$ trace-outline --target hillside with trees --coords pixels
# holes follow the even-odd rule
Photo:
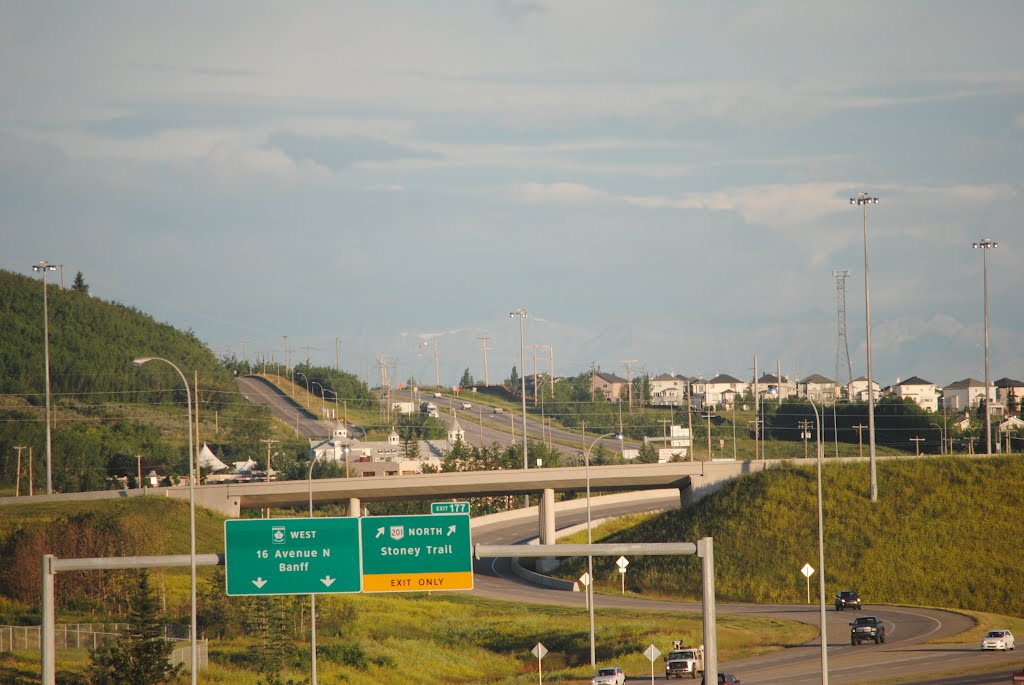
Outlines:
[[[222,424],[226,435],[241,431],[237,422],[271,422],[263,411],[247,407],[239,393],[232,374],[191,331],[182,332],[134,308],[90,296],[84,276],[79,274],[70,290],[48,283],[47,297],[52,415],[53,486],[60,492],[110,487],[109,477],[136,474],[141,454],[145,468],[160,467],[161,474],[170,477],[187,471],[187,434],[184,429],[186,394],[181,379],[169,365],[155,362],[136,368],[132,359],[142,356],[164,357],[178,366],[192,385],[198,377],[198,412]],[[28,492],[28,448],[32,448],[34,460],[32,479],[35,490],[45,486],[45,396],[46,390],[43,289],[39,279],[0,270],[0,420],[5,428],[0,432],[0,483],[13,486],[18,479],[17,446],[22,446],[21,494]]]

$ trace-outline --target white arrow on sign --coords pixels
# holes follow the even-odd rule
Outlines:
[[[451,525],[448,530],[447,536],[448,535],[449,536],[453,535],[456,531],[457,530],[457,526],[455,525]]]
[[[542,659],[548,652],[547,648],[543,644],[538,642],[534,648],[530,651],[539,659]]]
[[[262,577],[259,577],[255,580],[251,581],[257,588],[262,589],[262,587],[269,581],[262,579]]]
[[[384,527],[379,527],[375,536],[375,538],[379,538],[383,535],[385,530]]]
[[[659,650],[652,644],[644,651],[644,655],[653,663],[661,654],[660,650]]]
[[[320,579],[320,580],[326,587],[330,587],[335,581],[336,579],[335,578],[331,578],[328,573],[328,575],[324,578]]]

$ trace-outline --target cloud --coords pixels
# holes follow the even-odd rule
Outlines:
[[[299,159],[305,159],[335,169],[350,167],[357,162],[371,161],[380,162],[414,159],[437,159],[441,156],[431,151],[419,149],[403,144],[397,144],[356,135],[342,136],[312,136],[286,132],[278,132],[271,135],[266,143],[270,147],[282,150],[290,156]]]
[[[240,186],[252,180],[268,180],[295,183],[303,181],[326,181],[332,177],[330,170],[309,160],[295,160],[279,149],[248,148],[225,145],[216,145],[203,157],[177,165],[178,168],[190,172],[198,172],[206,174],[223,186],[232,187]]]
[[[553,183],[527,183],[512,187],[512,193],[525,203],[532,204],[604,204],[616,201],[613,197],[605,192],[582,184],[571,182],[557,182]]]
[[[66,161],[65,156],[57,146],[47,143],[37,142],[7,133],[0,132],[0,175],[18,176],[43,174],[52,172],[63,166]]]

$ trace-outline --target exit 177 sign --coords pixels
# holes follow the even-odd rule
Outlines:
[[[470,517],[465,514],[426,515],[363,517],[362,522],[363,592],[402,592],[415,591],[464,590],[473,588],[472,551],[470,536]]]

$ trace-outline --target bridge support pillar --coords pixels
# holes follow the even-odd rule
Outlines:
[[[349,510],[348,517],[359,517],[361,513],[361,503],[360,499],[352,496],[349,500]]]
[[[555,504],[554,489],[543,489],[539,507],[538,533],[540,544],[555,544],[556,540],[555,535],[556,530],[555,523]],[[542,557],[537,560],[537,570],[542,573],[557,567],[558,563],[556,559],[549,557]]]

